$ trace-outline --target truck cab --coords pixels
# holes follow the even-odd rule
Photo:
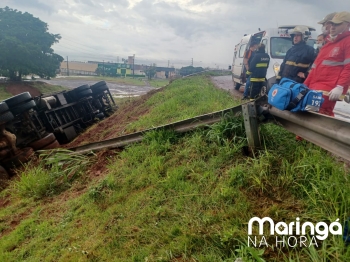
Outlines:
[[[235,47],[232,68],[232,77],[234,88],[238,91],[241,86],[245,84],[242,80],[242,76],[246,72],[243,63],[243,58],[245,51],[249,49],[252,42],[256,42],[263,43],[266,47],[266,52],[270,57],[270,62],[266,77],[267,81],[262,89],[262,94],[266,94],[271,87],[275,82],[282,62],[287,52],[293,45],[292,39],[289,33],[296,25],[284,25],[277,28],[270,28],[253,34],[245,35]],[[307,44],[313,47],[315,43],[317,36],[315,33],[316,29],[307,25],[311,34],[308,39]]]

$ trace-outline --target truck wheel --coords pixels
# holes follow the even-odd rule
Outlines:
[[[30,100],[32,101],[29,101],[25,103],[19,105],[15,107],[13,107],[9,110],[15,115],[17,115],[24,112],[29,110],[35,107],[36,105],[36,104],[34,100]]]
[[[74,87],[75,92],[80,92],[84,90],[90,89],[90,86],[86,84],[75,88]]]
[[[46,146],[41,149],[42,150],[47,150],[54,149],[60,147],[60,145],[58,141],[56,139],[55,141]]]
[[[49,134],[42,138],[29,144],[28,146],[32,148],[36,151],[41,149],[55,141],[56,139],[55,135],[53,133],[49,133]]]
[[[95,84],[90,86],[90,88],[95,87],[93,88],[100,86],[107,86],[107,83],[104,81],[100,81],[96,83]]]
[[[104,92],[102,91],[108,90],[108,87],[105,85],[101,85],[99,86],[91,86],[91,89],[94,94]]]
[[[6,112],[0,115],[0,124],[3,124],[8,122],[12,120],[13,118],[14,120],[14,115],[9,111]]]
[[[4,102],[0,102],[0,114],[9,110],[8,105]]]
[[[5,102],[8,106],[10,108],[24,102],[28,101],[32,99],[32,97],[29,92],[25,92],[23,93],[22,93],[7,99],[2,102]]]
[[[79,91],[76,95],[77,98],[82,98],[87,96],[91,96],[93,92],[92,91],[91,89],[88,89],[84,90],[80,92]]]

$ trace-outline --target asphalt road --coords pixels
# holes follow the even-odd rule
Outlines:
[[[215,77],[212,77],[212,80],[215,85],[220,88],[230,91],[234,96],[238,97],[242,97],[243,95],[243,87],[241,87],[240,91],[238,91],[234,90],[231,76],[219,76]],[[350,122],[350,104],[347,103],[343,101],[339,101],[336,105],[335,110],[334,108],[335,117]]]
[[[154,87],[148,86],[142,86],[124,85],[113,83],[106,81],[110,91],[114,96],[119,97],[136,96],[143,95],[150,91],[154,89]],[[45,80],[41,79],[39,80],[53,85],[58,85],[72,89],[85,84],[92,85],[99,81],[88,81],[83,79],[76,80],[60,78],[51,80]]]

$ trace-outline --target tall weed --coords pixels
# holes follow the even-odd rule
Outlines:
[[[20,179],[11,184],[11,190],[20,197],[31,197],[38,199],[48,196],[51,196],[69,187],[72,181],[74,181],[89,164],[89,160],[86,156],[80,155],[72,155],[70,150],[59,149],[58,150],[48,151],[42,151],[39,156],[40,162],[38,165],[33,165],[27,164],[24,169],[19,175]]]

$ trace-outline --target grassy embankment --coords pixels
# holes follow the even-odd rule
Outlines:
[[[67,90],[67,88],[62,86],[57,85],[53,85],[42,82],[32,82],[32,86],[37,89],[43,94],[48,93],[57,92],[65,90]]]
[[[34,82],[18,82],[18,85],[23,85],[25,89],[25,85],[27,85],[35,88],[41,92],[42,94],[66,90],[67,88],[57,85],[53,85],[47,84],[43,82],[36,82],[32,81]],[[12,96],[14,96],[6,90],[6,87],[10,85],[14,85],[15,83],[10,82],[6,82],[4,83],[0,83],[0,101],[4,100]]]
[[[2,204],[6,198],[10,201],[0,211],[0,261],[209,261],[233,261],[240,256],[246,261],[325,261],[350,261],[350,253],[340,237],[330,235],[319,247],[282,249],[276,248],[255,249],[247,246],[247,224],[250,218],[270,216],[275,221],[295,221],[295,217],[315,223],[322,221],[330,223],[339,218],[341,222],[347,217],[350,194],[349,173],[341,163],[337,163],[326,152],[307,142],[296,142],[293,135],[272,124],[261,126],[261,133],[265,147],[254,157],[247,157],[241,152],[246,143],[242,119],[228,117],[208,129],[199,130],[183,135],[162,131],[149,133],[142,143],[129,146],[119,154],[105,153],[109,163],[107,170],[97,179],[87,179],[95,159],[83,157],[72,159],[62,169],[60,160],[65,154],[49,158],[35,167],[28,167],[21,175],[21,180],[12,181],[9,187],[1,193]],[[225,92],[214,88],[206,77],[195,77],[175,81],[166,88],[148,100],[149,113],[130,127],[138,129],[156,126],[169,119],[176,120],[233,106],[236,102]],[[44,164],[48,164],[52,169],[46,169]]]

